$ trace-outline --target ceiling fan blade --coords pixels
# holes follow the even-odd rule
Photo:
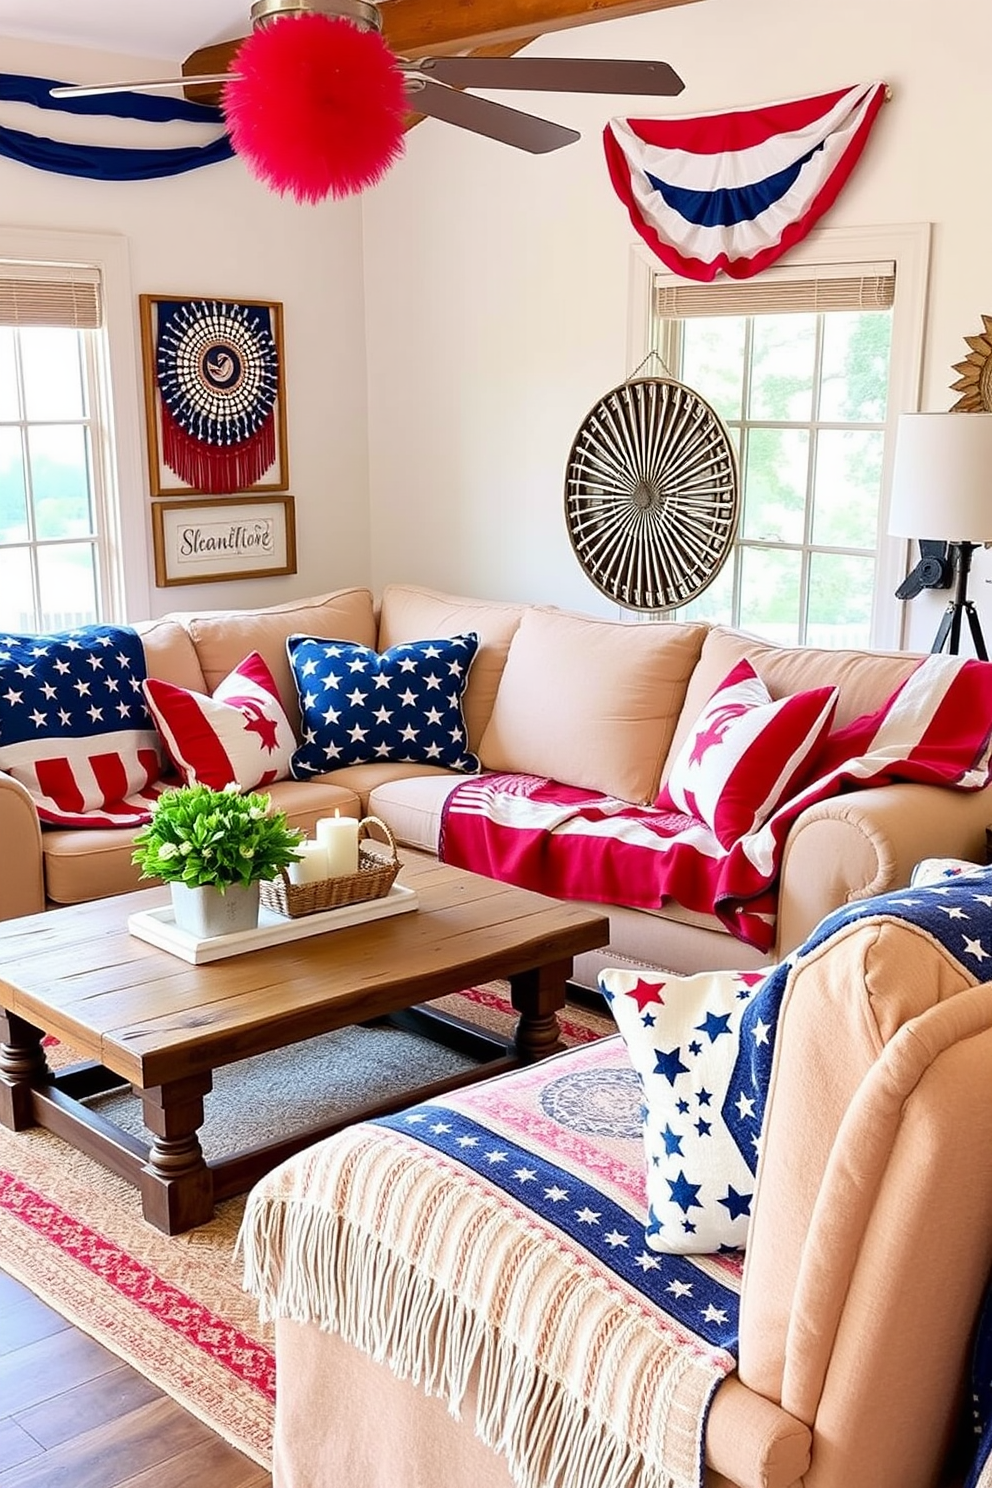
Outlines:
[[[465,56],[461,57],[426,57],[417,61],[417,70],[451,86],[467,88],[520,89],[528,90],[631,95],[674,96],[684,89],[684,81],[667,63],[656,61],[630,61],[606,59]]]
[[[52,97],[80,98],[126,92],[151,92],[192,85],[224,84],[237,75],[228,71],[223,73],[165,79],[110,83],[97,85],[68,85],[50,89]]]
[[[580,138],[579,132],[531,114],[522,112],[424,79],[411,90],[411,103],[418,111],[531,153],[545,153],[565,146]]]

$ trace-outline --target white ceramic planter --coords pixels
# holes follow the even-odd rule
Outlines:
[[[255,928],[258,922],[259,902],[259,884],[255,882],[246,887],[240,885],[228,886],[223,893],[214,886],[191,886],[174,882],[170,886],[176,926],[201,940]]]

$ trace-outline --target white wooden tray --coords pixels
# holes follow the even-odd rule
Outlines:
[[[284,917],[264,907],[260,907],[258,927],[211,938],[199,938],[175,925],[173,906],[138,912],[128,918],[128,929],[131,934],[194,964],[200,964],[378,919],[406,913],[419,907],[415,890],[394,883],[388,894],[379,898],[294,918]]]

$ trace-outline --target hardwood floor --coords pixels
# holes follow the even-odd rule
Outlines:
[[[19,1283],[0,1270],[0,1480],[5,1488],[185,1488],[202,1483],[214,1488],[272,1488],[270,1475],[210,1430],[132,1368],[62,1318]]]

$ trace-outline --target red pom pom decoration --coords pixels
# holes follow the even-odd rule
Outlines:
[[[375,31],[362,31],[345,19],[314,14],[283,18],[254,32],[240,47],[232,67],[238,75],[223,86],[223,104],[232,144],[254,176],[279,193],[290,192],[299,202],[314,203],[331,194],[339,199],[377,183],[403,151],[407,101],[403,74],[389,48]]]

